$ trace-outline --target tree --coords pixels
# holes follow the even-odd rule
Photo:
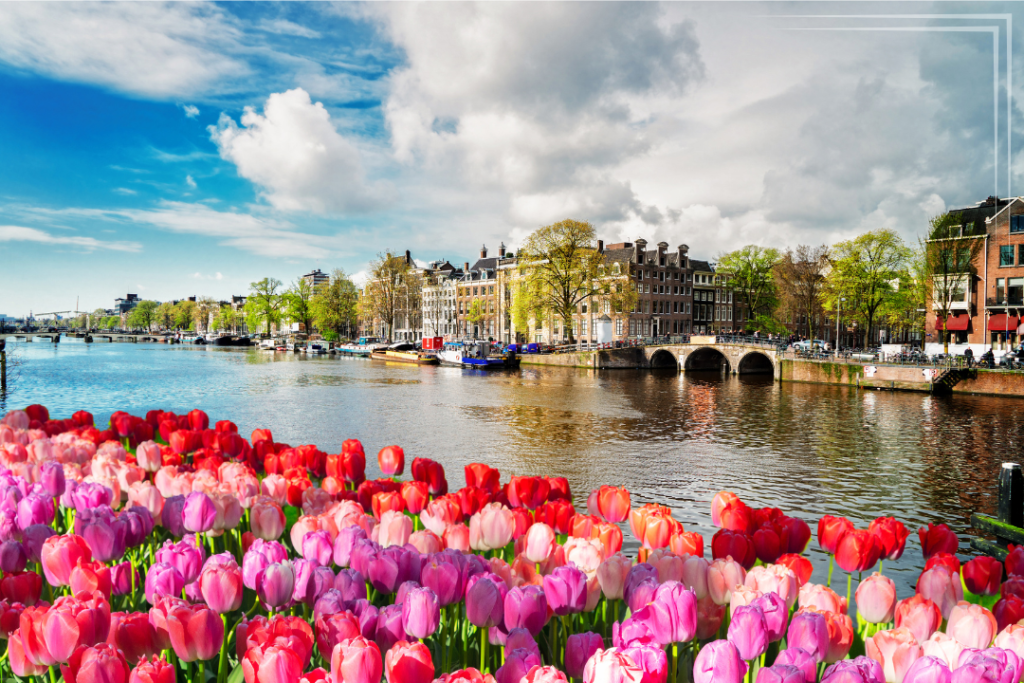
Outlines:
[[[250,284],[250,290],[245,307],[247,322],[251,328],[258,329],[261,324],[266,323],[266,333],[269,337],[272,324],[277,323],[280,319],[281,295],[278,291],[282,284],[278,279],[268,277]]]
[[[312,321],[313,317],[311,303],[314,293],[311,283],[304,278],[300,278],[282,295],[283,313],[292,322],[300,323],[307,334],[312,331]]]
[[[350,278],[340,269],[335,269],[332,274],[329,283],[317,289],[310,302],[314,324],[322,331],[329,331],[350,338],[352,329],[357,319],[358,290]]]
[[[196,302],[188,300],[179,301],[174,307],[173,312],[173,323],[176,329],[191,329],[195,315]]]
[[[237,311],[228,304],[222,304],[211,325],[211,329],[224,330],[229,330],[234,333],[240,317]]]
[[[941,330],[944,352],[948,353],[949,337],[947,327],[947,322],[954,309],[954,302],[964,302],[966,293],[971,289],[976,272],[975,263],[984,246],[984,231],[977,235],[972,226],[968,227],[961,225],[960,218],[948,212],[930,219],[928,235],[922,246],[924,259],[924,274],[931,286],[928,298],[933,304],[932,308],[941,322]]]
[[[817,247],[801,245],[795,250],[787,250],[782,256],[775,268],[779,291],[784,306],[793,314],[806,316],[809,338],[813,340],[815,336],[815,321],[822,313],[821,296],[828,267],[828,247],[824,245]]]
[[[159,305],[154,313],[154,323],[160,327],[165,329],[169,329],[172,327],[174,320],[174,305],[169,302],[164,302]]]
[[[466,320],[476,326],[483,318],[485,313],[479,299],[474,299],[468,309],[465,315]]]
[[[727,253],[719,258],[717,270],[728,275],[730,284],[740,301],[746,304],[748,309],[748,317],[747,326],[768,331],[773,331],[770,320],[778,304],[778,295],[774,270],[782,257],[777,249],[748,245],[735,251]]]
[[[197,331],[210,329],[211,314],[218,309],[218,303],[210,297],[206,296],[202,296],[197,298],[193,315]]]
[[[129,328],[149,330],[155,318],[155,312],[158,306],[156,301],[142,300],[129,312],[126,322]]]
[[[844,311],[849,311],[851,316],[863,324],[863,343],[865,347],[869,346],[871,332],[880,308],[897,293],[900,277],[905,273],[911,253],[902,240],[893,230],[882,229],[863,234],[852,240],[841,242],[834,246],[831,259],[832,268],[827,278],[823,301],[827,310],[834,311],[839,304],[839,299],[845,297]]]
[[[415,272],[409,258],[401,256],[393,256],[389,251],[379,256],[371,265],[369,278],[360,301],[360,308],[363,316],[376,320],[383,328],[382,336],[390,338],[394,331],[396,323],[404,320],[408,325],[409,318],[415,316],[419,310],[422,285],[422,278]]]
[[[572,320],[581,303],[603,295],[619,308],[632,308],[626,301],[636,295],[629,283],[628,272],[615,278],[608,278],[603,271],[604,255],[595,249],[595,231],[590,223],[568,219],[539,229],[532,233],[520,249],[518,267],[520,276],[513,305],[513,313],[518,325],[531,317],[537,321],[549,314],[560,318],[564,329],[568,331],[570,344],[574,341]]]

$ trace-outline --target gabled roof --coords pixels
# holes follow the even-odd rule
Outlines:
[[[480,259],[471,267],[470,271],[487,270],[497,270],[498,258],[493,257],[491,258],[486,258]]]
[[[690,266],[693,271],[714,272],[713,268],[710,266],[709,262],[700,260],[690,259]]]

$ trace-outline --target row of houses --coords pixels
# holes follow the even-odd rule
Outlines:
[[[459,268],[446,260],[432,262],[416,271],[423,285],[418,297],[419,307],[402,308],[391,332],[378,320],[363,321],[365,333],[400,340],[417,340],[423,337],[442,337],[447,340],[473,338],[512,342],[562,343],[571,338],[598,343],[641,337],[660,337],[685,334],[723,334],[743,329],[746,310],[727,283],[728,275],[717,271],[714,263],[690,258],[687,244],[671,249],[664,241],[649,249],[647,240],[606,245],[599,239],[597,248],[604,258],[603,270],[611,277],[627,279],[636,284],[637,304],[632,310],[616,312],[606,296],[580,302],[569,331],[562,320],[551,315],[545,320],[535,320],[528,330],[517,329],[512,313],[516,279],[520,277],[517,257],[502,245],[492,257],[484,245],[475,263],[463,262]],[[410,253],[405,252],[408,263],[414,264]]]

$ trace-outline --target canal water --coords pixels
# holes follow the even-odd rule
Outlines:
[[[247,349],[65,341],[56,344],[12,344],[21,366],[12,372],[10,394],[0,401],[0,412],[34,403],[45,404],[57,418],[85,408],[102,424],[115,409],[142,415],[155,408],[180,412],[199,407],[216,419],[231,419],[245,435],[255,428],[270,428],[276,440],[295,445],[312,442],[327,452],[338,452],[344,438],[361,439],[369,455],[368,476],[378,475],[374,454],[384,445],[401,444],[408,460],[421,455],[443,463],[452,489],[463,486],[462,466],[477,461],[497,466],[504,474],[566,475],[581,508],[589,491],[601,484],[626,485],[636,503],[657,502],[670,506],[687,529],[704,533],[708,558],[712,533],[709,504],[716,491],[732,490],[751,506],[775,506],[814,525],[821,514],[846,515],[861,529],[878,515],[894,515],[913,531],[903,558],[884,567],[897,580],[901,597],[909,594],[923,562],[915,530],[928,522],[948,522],[961,536],[961,559],[969,555],[970,512],[994,513],[997,471],[1003,461],[1020,459],[1024,433],[1020,399],[863,391],[839,387],[774,383],[770,376],[734,376],[634,370],[600,371],[525,366],[517,372],[485,374],[446,367],[412,367],[359,359],[302,356]],[[827,560],[812,538],[810,555],[816,564],[815,580],[824,582]]]

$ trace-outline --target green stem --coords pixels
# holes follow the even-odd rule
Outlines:
[[[829,567],[827,581],[827,587],[831,587],[831,581],[833,570],[834,555],[830,553],[829,556]]]
[[[852,582],[852,573],[848,573],[847,592],[847,605],[850,605]]]
[[[670,679],[670,683],[676,683],[677,679],[678,650],[678,643],[672,643],[671,668]]]
[[[221,616],[225,631],[219,656],[217,674],[217,679],[218,683],[225,683],[227,676],[227,650],[229,635],[227,628],[227,616],[222,614]]]
[[[198,683],[205,683],[205,660],[198,660]],[[197,683],[194,680],[193,683]]]
[[[880,576],[883,572],[884,566],[884,560],[880,560],[879,563],[879,572]]]
[[[468,619],[463,619],[462,622],[462,659],[463,669],[468,668]]]
[[[487,647],[489,638],[488,629],[484,627],[480,628],[481,637],[480,668],[481,673],[488,673],[486,658],[487,654]]]
[[[50,666],[49,669],[49,674],[50,682],[52,683],[56,683],[56,679],[55,668],[54,666]]]

